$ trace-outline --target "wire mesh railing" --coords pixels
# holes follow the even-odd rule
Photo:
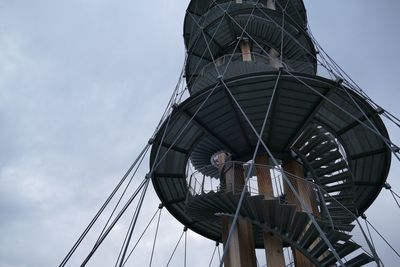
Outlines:
[[[220,75],[224,74],[224,78],[232,77],[238,75],[242,75],[245,73],[251,73],[271,71],[275,71],[281,67],[286,70],[292,72],[299,72],[311,74],[315,74],[315,69],[313,63],[309,62],[283,58],[282,61],[279,57],[275,58],[268,55],[252,52],[247,53],[242,53],[226,54],[204,65],[197,71],[190,73],[190,67],[188,75],[196,75],[197,77],[188,83],[192,86],[205,79],[212,80],[217,79]]]
[[[214,177],[203,174],[203,170],[211,168],[217,168],[212,165],[208,165],[195,170],[190,166],[187,177],[188,189],[191,196],[206,194],[212,192],[228,191],[240,194],[244,187],[244,181],[250,166],[248,162],[230,161],[223,164],[220,168],[219,175],[218,177]],[[284,194],[284,189],[282,175],[276,167],[255,164],[244,190],[251,195],[261,195],[262,191],[260,190],[257,178],[257,173],[267,172],[270,178],[273,193],[273,197],[282,197]],[[227,181],[227,175],[232,176],[232,181]]]

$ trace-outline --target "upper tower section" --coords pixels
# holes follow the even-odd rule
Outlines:
[[[184,38],[187,51],[186,78],[189,89],[192,94],[204,88],[210,80],[214,80],[223,73],[224,79],[239,74],[274,71],[282,67],[293,72],[300,72],[310,74],[316,74],[317,65],[315,48],[307,32],[307,20],[306,11],[302,0],[192,0],[187,10],[184,26]]]

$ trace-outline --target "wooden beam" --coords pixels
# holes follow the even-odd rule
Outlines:
[[[269,167],[266,166],[269,165],[269,159],[267,155],[263,154],[260,154],[256,156],[255,164],[256,162],[256,171],[257,179],[259,194],[264,196],[266,198],[273,198],[274,196],[270,171]],[[264,244],[266,257],[268,266],[281,267],[285,267],[285,261],[283,251],[283,245],[281,239],[269,232],[264,232],[263,235]]]
[[[283,247],[281,239],[271,233],[264,232],[263,235],[265,250],[267,261],[267,266],[282,267],[286,266],[283,251]]]
[[[228,252],[225,258],[224,267],[256,267],[255,243],[253,233],[252,224],[245,219],[239,217],[229,247]],[[240,164],[233,164],[230,166],[225,166],[227,169],[225,173],[226,187],[226,192],[232,192],[239,195],[242,191],[239,188],[243,189],[245,180],[243,168]],[[232,225],[232,219],[229,217],[222,217],[222,239],[225,247],[229,232]]]
[[[252,227],[252,224],[243,218],[239,218],[231,240],[229,248],[225,258],[224,265],[226,267],[256,267],[256,260]],[[232,219],[228,217],[222,217],[222,235],[224,247],[226,246],[226,242],[228,235],[230,229],[232,224]]]
[[[319,213],[318,207],[315,200],[315,194],[312,188],[308,182],[304,178],[304,169],[302,165],[296,161],[292,160],[283,166],[283,168],[289,180],[297,191],[300,196],[303,200],[308,210],[310,210],[314,215],[318,215]],[[300,203],[290,189],[287,183],[284,183],[284,189],[287,195],[288,202],[296,205],[298,211],[303,211],[304,209],[302,208]]]
[[[312,211],[315,215],[318,210],[315,200],[315,197],[313,192],[306,182],[307,181],[302,182],[301,179],[304,179],[304,169],[302,165],[293,159],[282,167],[286,173],[286,175],[290,182],[303,200],[308,210]],[[295,264],[296,267],[314,267],[314,264],[305,256],[301,252],[294,248],[292,248]],[[296,211],[304,211],[301,205],[287,183],[284,181],[284,188],[287,197],[287,201],[292,204],[296,205]]]
[[[269,9],[276,10],[276,7],[275,0],[267,0],[267,8]]]
[[[256,171],[259,194],[264,196],[266,198],[273,198],[274,196],[272,182],[270,171],[270,169],[265,165],[269,165],[269,160],[267,155],[263,154],[260,154],[256,156],[255,165],[256,163]]]
[[[242,42],[241,40],[240,46],[242,54],[242,60],[245,62],[250,62],[252,61],[251,46],[249,41],[247,40],[243,40]]]

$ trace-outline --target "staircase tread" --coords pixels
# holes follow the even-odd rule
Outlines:
[[[359,267],[369,263],[373,261],[374,261],[374,259],[365,253],[363,253],[359,255],[346,262],[346,266],[349,267]]]

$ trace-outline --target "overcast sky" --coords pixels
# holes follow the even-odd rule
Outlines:
[[[182,34],[183,19],[188,1],[76,0],[0,0],[0,213],[0,267],[48,267],[57,266],[153,132],[177,81],[184,57]],[[399,0],[338,0],[334,1],[306,0],[311,29],[322,46],[361,86],[377,102],[399,116],[399,78],[400,6]],[[396,248],[400,250],[400,233],[397,225],[400,220],[400,213],[389,193],[385,190],[367,213],[371,221],[390,241]],[[159,241],[153,266],[164,266],[183,228],[165,210],[162,216]],[[89,266],[108,267],[114,264],[125,229],[121,222]],[[189,266],[207,266],[214,244],[190,233],[188,242]],[[154,231],[153,226],[129,266],[144,266],[148,264]],[[158,206],[158,201],[151,186],[138,227],[140,231]],[[386,266],[399,266],[400,260],[375,236],[376,247]],[[400,193],[399,164],[394,159],[388,182]],[[86,242],[69,266],[78,266],[90,243]],[[400,144],[399,129],[389,125],[389,131],[394,142]],[[182,266],[182,246],[172,266]],[[144,175],[149,169],[146,161],[139,175]]]

